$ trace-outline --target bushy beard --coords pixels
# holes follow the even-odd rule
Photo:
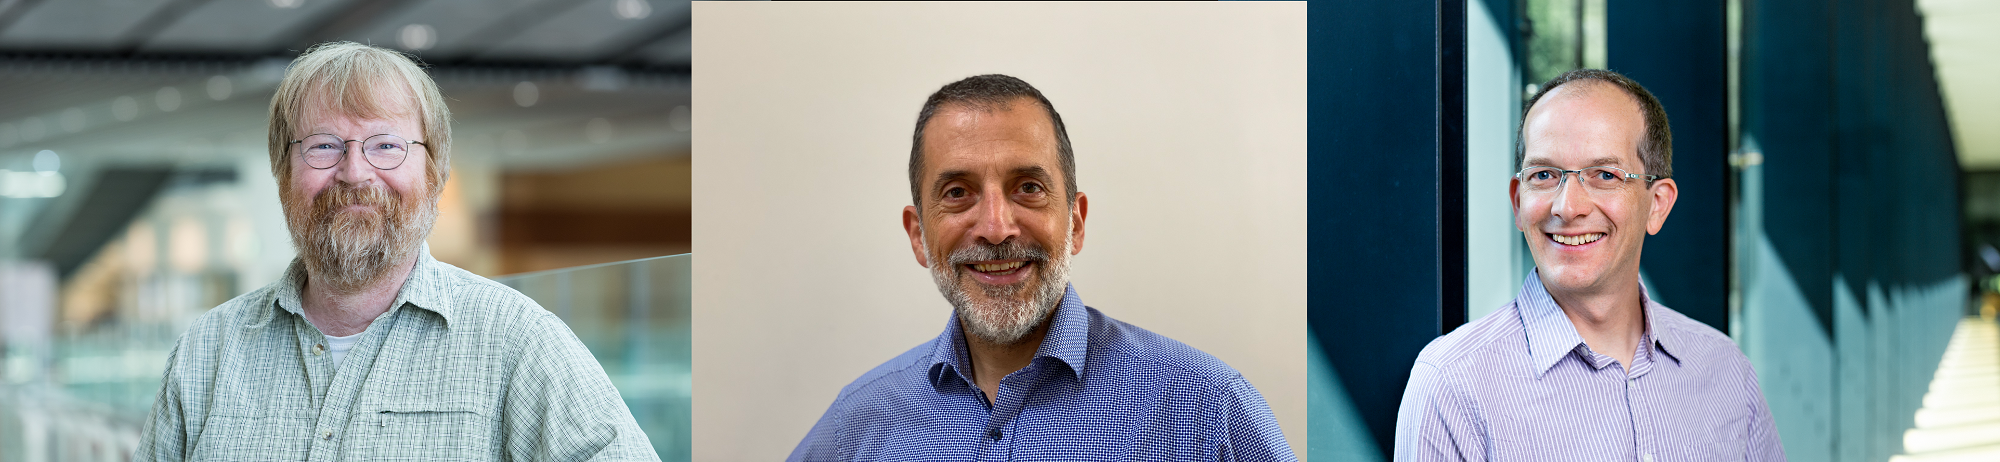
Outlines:
[[[1069,238],[1065,236],[1061,252],[1052,254],[1037,244],[1026,244],[1022,238],[1010,239],[1000,244],[973,243],[942,258],[932,254],[930,269],[934,280],[943,296],[952,304],[960,325],[965,332],[989,343],[1000,345],[1016,345],[1044,321],[1061,301],[1066,291],[1069,275]],[[1031,278],[1007,286],[987,286],[971,280],[963,274],[972,261],[1026,259],[1037,273]],[[974,290],[985,298],[975,298]],[[927,241],[924,251],[929,254]]]
[[[311,283],[318,284],[336,294],[352,294],[388,275],[389,269],[412,260],[435,221],[437,213],[435,200],[407,201],[399,194],[382,187],[361,187],[335,181],[308,200],[287,193],[282,202],[293,243],[312,277]],[[370,206],[374,210],[345,210],[354,205]]]

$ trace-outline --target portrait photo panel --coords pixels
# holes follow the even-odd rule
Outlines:
[[[1093,326],[1128,325],[1151,333],[1129,334],[1161,349],[1215,359],[1224,375],[1237,372],[1267,408],[1293,458],[1305,456],[1306,420],[1306,7],[1304,2],[1126,3],[1075,4],[694,2],[693,144],[693,315],[693,441],[696,460],[776,460],[808,450],[849,386],[886,363],[904,360],[956,329],[954,306],[918,256],[949,254],[949,249],[919,249],[912,234],[983,238],[1022,222],[1023,208],[997,207],[968,227],[944,228],[931,205],[913,204],[915,189],[931,198],[935,166],[922,168],[924,189],[912,187],[913,133],[928,96],[969,77],[1000,74],[1032,86],[1056,112],[1074,154],[1074,175],[1045,168],[1051,192],[1072,180],[1084,202],[1046,205],[1071,219],[1069,253],[1057,242],[1035,242],[1033,229],[1022,231],[1022,241],[1045,246],[1052,260],[1030,260],[1038,277],[1050,261],[1066,265],[1071,297],[1094,309]],[[1124,353],[1092,329],[1088,367],[1113,367]],[[1070,416],[1080,426],[1131,418],[1111,410]],[[935,131],[954,114],[1007,114],[942,105],[930,126]],[[1085,395],[1098,377],[1110,385],[1123,371],[1081,376]],[[1027,388],[1031,404],[1047,388]],[[1009,428],[1006,439],[1034,430]]]

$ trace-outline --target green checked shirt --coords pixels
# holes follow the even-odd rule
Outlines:
[[[432,258],[426,246],[389,310],[371,323],[337,368],[326,348],[326,337],[303,317],[299,291],[305,272],[297,259],[278,282],[234,299],[200,316],[180,339],[167,365],[163,382],[134,460],[292,460],[296,461],[377,460],[659,460],[602,368],[563,322],[515,290]]]

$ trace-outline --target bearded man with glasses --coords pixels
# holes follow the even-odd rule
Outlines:
[[[1785,457],[1754,372],[1741,350],[1723,333],[1652,301],[1639,277],[1643,237],[1660,232],[1679,193],[1671,171],[1671,136],[1665,111],[1650,92],[1625,76],[1610,71],[1587,69],[1568,72],[1550,81],[1526,104],[1514,163],[1521,168],[1509,186],[1515,218],[1536,264],[1516,299],[1500,309],[1433,341],[1419,354],[1399,410],[1394,452],[1396,461],[1575,460],[1672,461],[1683,460],[1782,461]]]
[[[270,156],[284,214],[298,256],[278,281],[207,311],[192,324],[175,348],[134,460],[659,460],[598,362],[560,320],[517,291],[432,258],[424,242],[437,216],[437,202],[449,174],[450,114],[434,82],[408,57],[388,49],[343,42],[318,45],[292,61],[272,100],[269,139]]]

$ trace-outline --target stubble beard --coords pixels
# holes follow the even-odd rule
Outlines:
[[[282,202],[292,240],[311,277],[311,281],[336,294],[353,294],[388,276],[393,267],[414,259],[437,216],[436,203],[430,196],[410,202],[400,195],[381,186],[361,187],[335,181],[309,200],[287,192]],[[352,205],[372,206],[374,210],[345,210]]]
[[[1043,323],[1063,299],[1068,285],[1070,237],[1065,235],[1061,251],[1052,254],[1039,245],[1023,243],[1022,239],[1011,239],[998,245],[977,243],[954,251],[948,256],[931,255],[930,272],[941,293],[953,306],[960,325],[965,332],[990,344],[1014,345],[1023,341],[1027,335]],[[1033,263],[1034,277],[1006,286],[987,286],[971,280],[964,273],[972,261],[1024,259]],[[929,255],[928,243],[924,242],[925,252]]]

